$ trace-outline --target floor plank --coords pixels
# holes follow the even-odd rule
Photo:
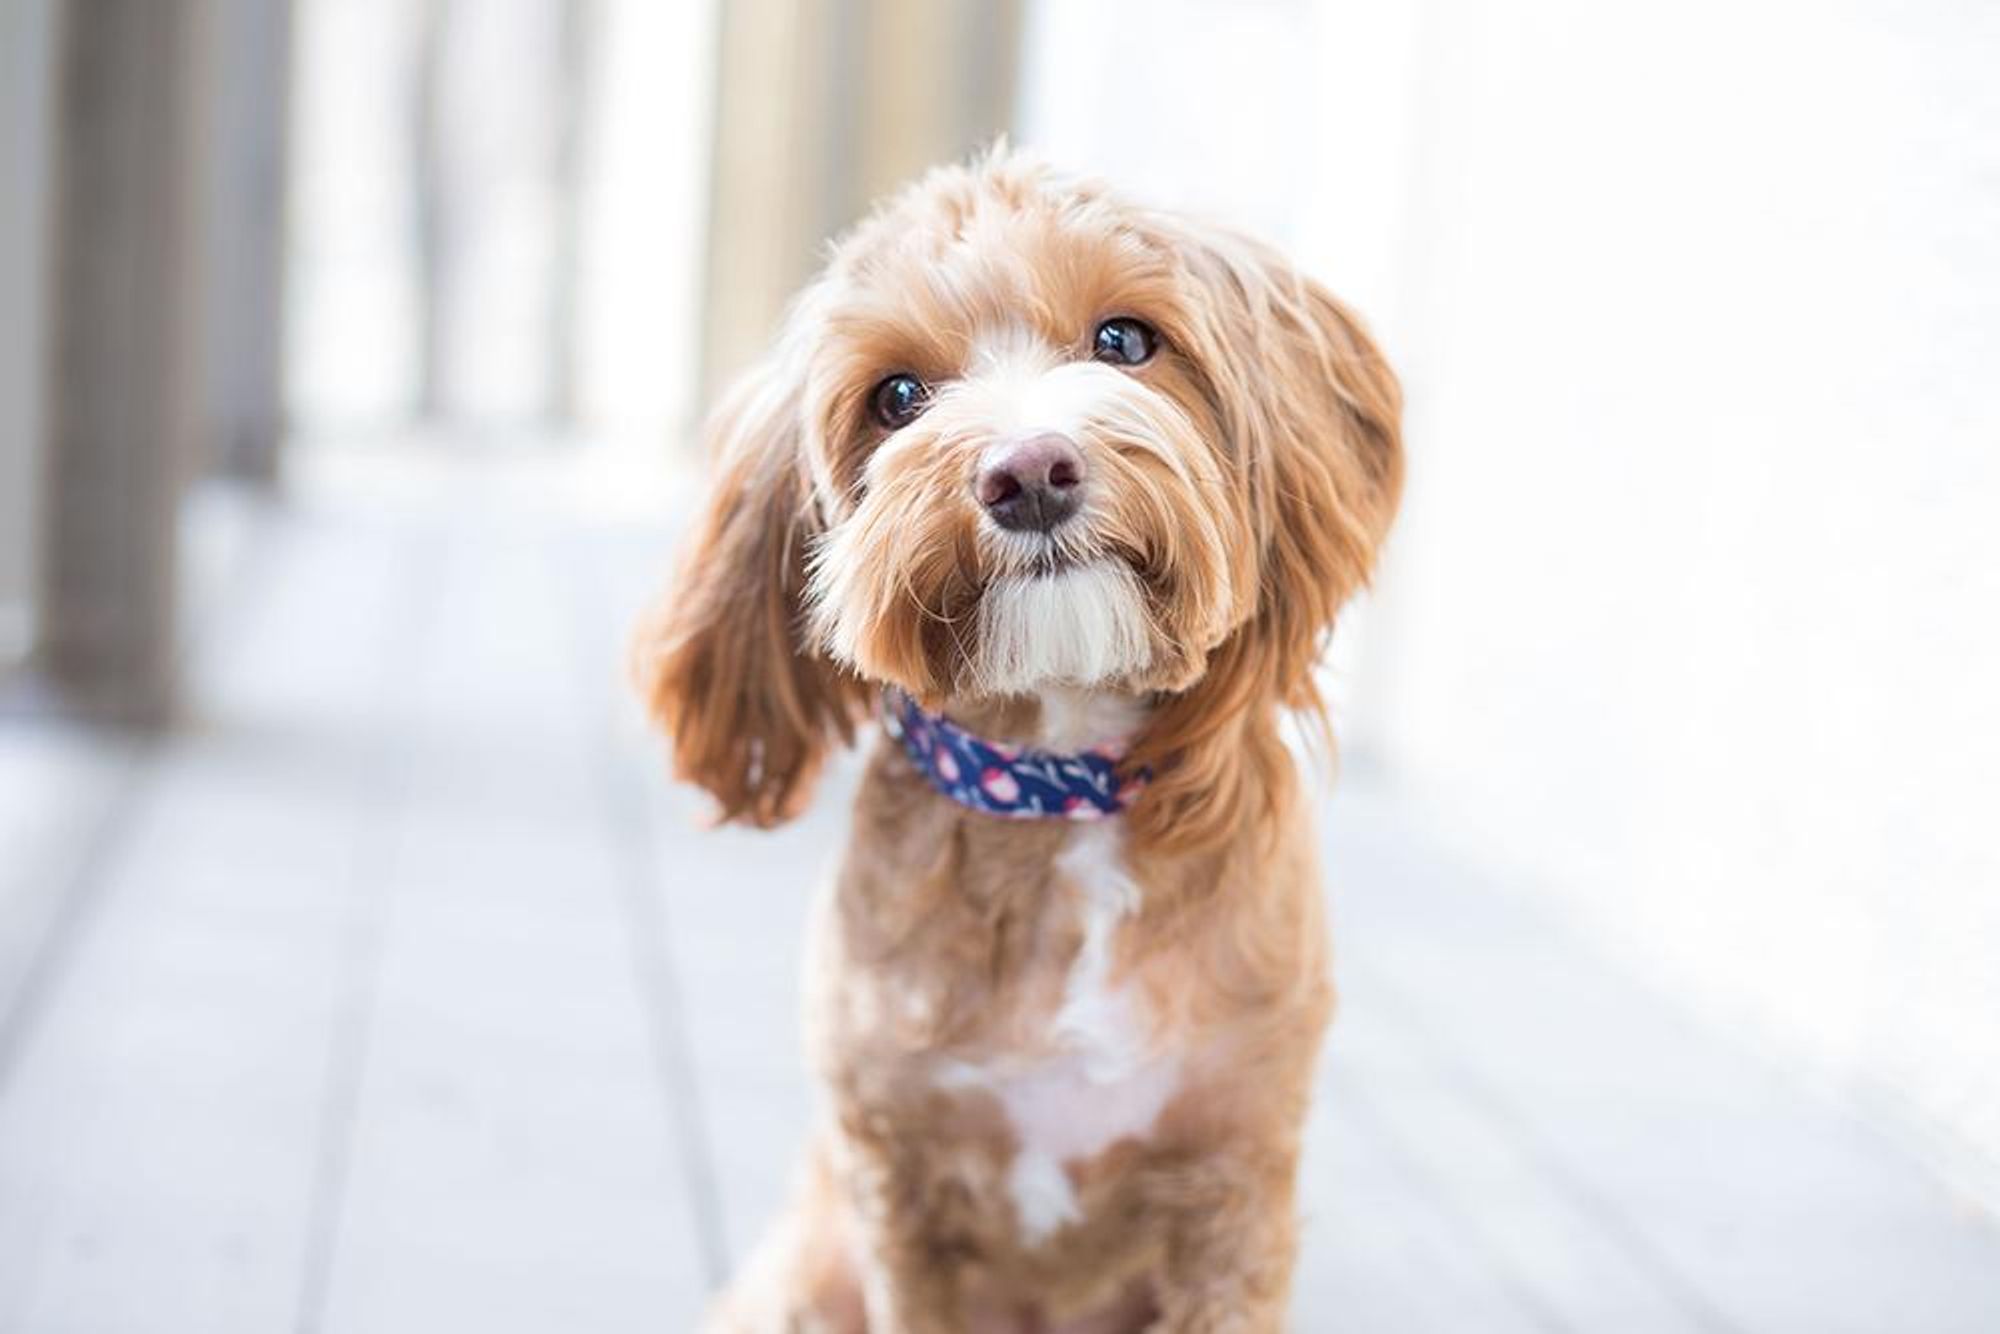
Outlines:
[[[1391,800],[1356,783],[1336,803],[1329,844],[1350,1021],[1361,1008],[1377,1013],[1405,1051],[1437,1072],[1437,1095],[1489,1126],[1498,1151],[1533,1165],[1551,1198],[1584,1219],[1681,1308],[1692,1327],[1761,1330],[2000,1329],[2000,1238],[1991,1221],[1964,1208],[1903,1149],[1611,962],[1532,903],[1439,852],[1439,840]],[[1515,1259],[1516,1271],[1575,1320],[1598,1299],[1594,1277],[1540,1272]],[[1462,1164],[1447,1177],[1463,1208],[1486,1211],[1495,1201]],[[1440,1143],[1421,1116],[1410,1123],[1430,1148]]]
[[[691,1326],[705,1290],[683,1162],[675,1150],[669,1092],[652,1058],[651,999],[637,977],[619,865],[577,682],[558,531],[505,511],[450,526],[440,556],[440,597],[407,658],[413,752],[398,801],[404,813],[382,866],[385,907],[378,981],[322,1324],[328,1330],[612,1330]]]
[[[705,1102],[700,1134],[712,1158],[719,1216],[718,1273],[743,1257],[789,1189],[816,1103],[799,1041],[801,951],[809,901],[831,868],[855,780],[851,758],[837,759],[825,777],[820,800],[797,823],[771,832],[708,828],[706,799],[687,787],[667,783],[665,748],[640,716],[629,689],[620,689],[606,711],[607,762],[642,830],[655,878],[650,886],[687,1022],[690,1078]],[[622,540],[599,540],[578,553],[578,563],[592,571],[577,589],[605,660],[620,660],[641,611],[658,592],[670,561],[668,543],[633,533]]]
[[[100,858],[96,909],[52,978],[0,1110],[0,1328],[38,1331],[180,1329],[264,1331],[291,1325],[300,1279],[346,906],[352,891],[356,831],[372,818],[369,734],[357,727],[395,645],[374,613],[396,587],[392,551],[302,522],[266,555],[285,576],[288,599],[243,611],[230,660],[203,677],[202,705],[186,730],[154,755],[123,835]]]
[[[0,746],[0,857],[0,1089],[8,1083],[26,1033],[32,1026],[49,985],[96,904],[103,855],[124,835],[149,748],[145,742],[91,729],[0,715],[5,741]]]

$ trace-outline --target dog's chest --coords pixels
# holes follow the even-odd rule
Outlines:
[[[1021,1050],[939,1058],[934,1078],[939,1087],[983,1091],[999,1101],[1017,1143],[1008,1181],[1022,1233],[1035,1240],[1078,1215],[1066,1166],[1089,1160],[1121,1140],[1147,1135],[1180,1085],[1180,1057],[1156,1035],[1141,988],[1114,970],[1119,935],[1139,911],[1139,890],[1123,864],[1118,826],[1106,824],[1079,828],[1054,863],[1058,883],[1052,910],[1073,915],[1080,940],[1051,1011],[1035,1016],[1035,1037]]]

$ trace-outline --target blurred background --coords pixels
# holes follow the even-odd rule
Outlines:
[[[625,698],[622,645],[704,474],[695,427],[710,393],[760,349],[824,242],[886,189],[1003,134],[1144,199],[1236,221],[1276,240],[1371,318],[1409,390],[1410,494],[1383,576],[1335,645],[1343,771],[1323,792],[1343,1002],[1309,1139],[1298,1329],[2000,1330],[2000,102],[2000,9],[1980,4],[1269,0],[0,0],[0,1330],[681,1329],[777,1203],[813,1105],[796,1050],[797,951],[805,898],[841,835],[847,767],[800,826],[769,836],[706,832]]]

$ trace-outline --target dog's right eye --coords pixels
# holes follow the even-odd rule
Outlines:
[[[877,422],[887,429],[895,430],[907,425],[921,415],[929,403],[930,389],[920,378],[907,373],[899,373],[888,377],[877,385],[871,396],[871,412]]]
[[[1093,340],[1093,355],[1096,360],[1116,365],[1137,366],[1151,360],[1157,348],[1158,336],[1154,329],[1142,321],[1129,317],[1118,317],[1106,321],[1097,327]]]

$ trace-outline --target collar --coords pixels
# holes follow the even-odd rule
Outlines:
[[[1121,777],[1117,771],[1125,748],[1106,744],[1075,753],[1054,752],[984,740],[939,714],[927,712],[906,692],[890,689],[884,699],[884,727],[900,741],[913,763],[937,792],[970,809],[998,817],[1016,819],[1061,818],[1084,821],[1106,818],[1123,812],[1150,777],[1146,770]]]

